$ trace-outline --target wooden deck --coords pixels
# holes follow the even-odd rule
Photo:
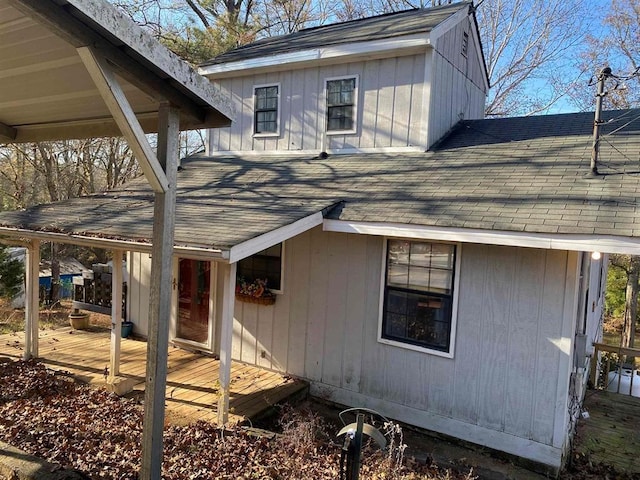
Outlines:
[[[172,423],[189,423],[196,420],[217,421],[218,380],[219,360],[172,346],[169,351],[166,398],[167,420]],[[108,329],[91,326],[89,330],[72,330],[68,328],[40,332],[39,352],[41,361],[51,368],[70,372],[81,381],[94,385],[106,385],[105,369],[109,366],[109,354],[110,338]],[[239,363],[233,362],[231,370],[230,403],[230,422],[235,423],[254,418],[275,404],[307,388],[306,382],[285,377],[280,374]],[[134,395],[143,395],[145,378],[147,344],[143,341],[123,338],[121,346],[121,367],[120,376],[135,379]],[[24,345],[24,333],[0,335],[0,356],[17,360],[22,358]]]
[[[576,451],[585,454],[595,463],[602,463],[614,466],[617,470],[626,472],[640,478],[640,398],[597,390],[588,390],[584,408],[589,413],[589,419],[580,419],[575,445]]]

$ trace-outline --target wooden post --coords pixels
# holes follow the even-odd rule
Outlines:
[[[112,315],[111,324],[112,322],[110,357],[110,375],[112,379],[119,375],[120,360],[121,338],[122,310],[122,295],[123,273],[122,263],[123,259],[123,254],[122,250],[114,250],[112,261],[113,265],[112,272],[112,297],[111,301],[112,305],[111,309]]]
[[[218,426],[222,427],[228,422],[231,369],[231,357],[233,334],[233,328],[235,297],[235,288],[237,263],[225,264],[225,269],[223,293],[222,318],[219,358],[220,359],[219,372],[220,394],[218,402]]]
[[[172,282],[172,260],[174,236],[176,188],[179,147],[179,110],[167,104],[162,104],[160,110],[157,157],[166,175],[169,187],[167,191],[155,193],[149,319],[143,438],[142,447],[142,462],[140,478],[144,480],[155,480],[161,478],[162,455],[163,444],[162,440],[164,423],[168,347],[169,325],[171,314]]]
[[[39,304],[39,276],[40,254],[40,242],[37,240],[32,240],[28,247],[26,255],[26,260],[25,301],[25,348],[23,358],[27,360],[38,356]]]

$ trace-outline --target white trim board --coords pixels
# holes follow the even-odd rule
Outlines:
[[[640,255],[640,238],[633,238],[617,236],[591,235],[551,234],[527,232],[515,232],[457,228],[453,227],[440,227],[385,223],[348,221],[325,219],[323,223],[323,230],[336,232],[395,237],[437,240],[483,244],[579,251],[597,251],[605,253],[616,253]]]
[[[258,157],[275,156],[284,158],[293,157],[301,157],[318,156],[322,151],[318,149],[313,150],[238,150],[216,151],[209,152],[206,157],[225,157],[229,156],[250,157]],[[352,147],[337,149],[329,149],[325,152],[331,155],[351,155],[363,153],[372,154],[411,153],[424,153],[426,149],[422,146],[408,146],[406,147],[372,147],[362,148]]]
[[[292,223],[261,235],[232,247],[229,251],[228,263],[235,263],[254,254],[298,235],[314,227],[322,224],[323,220],[322,212],[317,212]]]
[[[556,469],[560,468],[564,450],[510,434],[490,429],[403,405],[324,384],[313,382],[311,386],[311,394],[341,404],[370,408],[380,412],[387,416],[405,423],[430,430],[530,460]]]
[[[431,44],[429,33],[421,33],[394,38],[366,42],[348,43],[262,57],[204,66],[198,69],[199,73],[212,79],[218,79],[237,76],[238,72],[246,72],[263,69],[284,68],[289,69],[298,64],[304,64],[305,67],[318,64],[327,63],[335,64],[340,57],[344,57],[344,62],[352,62],[359,58],[371,59],[397,55],[410,55],[427,49]]]

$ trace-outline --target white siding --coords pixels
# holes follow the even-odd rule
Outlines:
[[[423,122],[421,107],[424,101],[423,82],[425,66],[425,54],[366,61],[246,76],[218,81],[218,88],[230,98],[238,113],[232,127],[211,130],[209,148],[211,152],[221,151],[278,150],[282,151],[321,150],[323,141],[323,131],[325,127],[325,102],[324,97],[325,79],[330,77],[358,75],[358,113],[356,134],[327,136],[325,149],[330,150],[420,146],[420,128]],[[279,82],[281,89],[280,118],[281,122],[279,136],[275,138],[253,138],[253,86]]]
[[[459,304],[455,358],[449,359],[378,343],[377,338],[383,247],[383,238],[328,232],[317,228],[287,242],[287,282],[274,307],[257,307],[258,313],[236,302],[236,320],[241,326],[241,346],[233,351],[235,358],[251,362],[257,343],[265,348],[272,368],[313,380],[316,391],[341,401],[381,401],[382,408],[395,404],[393,414],[421,411],[426,416],[413,423],[457,436],[457,429],[449,426],[466,424],[483,432],[496,432],[502,440],[519,437],[532,445],[540,444],[546,458],[560,455],[552,440],[558,418],[565,418],[556,399],[566,393],[569,372],[563,371],[568,353],[561,348],[568,324],[566,305],[571,301],[575,282],[567,280],[567,269],[575,269],[576,256],[560,251],[464,244],[460,251]],[[495,445],[489,437],[487,445],[501,449],[499,440]],[[265,332],[272,325],[272,333]],[[447,419],[456,419],[449,425]]]
[[[136,334],[146,336],[148,331],[148,321],[150,290],[151,260],[150,254],[134,252],[128,252],[127,257],[127,268],[129,272],[129,276],[127,310],[128,320],[135,324],[134,329]]]

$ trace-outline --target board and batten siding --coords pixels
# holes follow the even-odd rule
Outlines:
[[[129,283],[127,286],[127,320],[134,322],[135,333],[138,335],[146,336],[148,331],[148,321],[150,294],[151,262],[151,257],[148,253],[132,252],[127,252],[127,268],[129,272]]]
[[[565,428],[565,405],[560,399],[567,397],[571,344],[575,318],[569,313],[575,297],[577,254],[565,251],[469,244],[462,245],[459,252],[460,269],[456,343],[453,360],[377,342],[384,238],[324,231],[319,227],[286,242],[284,290],[273,306],[257,306],[236,301],[232,358],[312,380],[312,392],[349,405],[368,406],[400,420],[558,467],[566,440],[554,438],[554,431]]]
[[[382,59],[259,74],[215,81],[216,86],[229,97],[236,108],[237,114],[235,122],[229,127],[213,129],[209,132],[209,152],[242,151],[270,151],[331,150],[420,146],[424,98],[425,53]],[[325,80],[329,78],[358,75],[358,112],[356,134],[328,135],[324,146],[323,134],[326,120],[325,103]],[[253,89],[255,85],[280,84],[280,127],[278,136],[253,136]]]

